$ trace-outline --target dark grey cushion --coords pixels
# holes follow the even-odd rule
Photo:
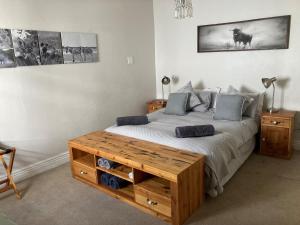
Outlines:
[[[197,94],[197,95],[201,102],[201,104],[193,108],[193,111],[198,112],[207,112],[210,107],[211,101],[211,92],[205,91],[200,91],[195,93]]]
[[[195,107],[201,104],[201,103],[200,99],[199,99],[194,91],[194,89],[193,89],[191,81],[189,81],[186,85],[178,90],[177,93],[190,93],[187,106],[187,110],[191,110]]]
[[[165,112],[166,114],[179,115],[185,115],[186,113],[186,109],[189,96],[189,93],[171,93],[169,96],[166,107]]]
[[[126,117],[118,117],[116,120],[117,126],[134,125],[144,125],[149,123],[148,117],[146,116],[128,116]]]
[[[175,133],[177,138],[183,138],[196,137],[200,137],[211,136],[215,134],[215,129],[213,125],[207,124],[209,125],[202,125],[190,126],[176,127],[175,129]]]
[[[245,98],[243,96],[237,95],[217,95],[216,106],[216,110],[214,114],[214,119],[217,120],[223,120],[238,121],[242,120],[243,107],[245,102]]]

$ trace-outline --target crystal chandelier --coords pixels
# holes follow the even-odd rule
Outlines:
[[[175,0],[175,8],[174,17],[177,19],[183,19],[187,17],[191,18],[192,16],[193,18],[193,11],[192,0]]]

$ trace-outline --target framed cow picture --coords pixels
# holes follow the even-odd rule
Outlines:
[[[198,26],[198,36],[197,40],[198,50],[199,53],[208,52],[233,51],[261,50],[282,49],[289,49],[289,43],[290,29],[291,15],[283,16],[265,18],[250,20],[226,23],[206,25]]]

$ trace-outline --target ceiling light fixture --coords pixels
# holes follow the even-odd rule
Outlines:
[[[175,9],[174,16],[176,19],[180,19],[189,18],[193,17],[193,9],[192,0],[175,0]]]

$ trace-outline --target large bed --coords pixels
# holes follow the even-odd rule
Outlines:
[[[173,147],[184,150],[203,154],[206,156],[205,169],[206,178],[205,181],[206,186],[205,190],[210,196],[215,197],[223,192],[223,187],[250,155],[255,147],[255,137],[258,131],[258,125],[255,119],[247,117],[240,121],[213,120],[213,113],[209,111],[204,113],[200,112],[190,112],[184,116],[170,115],[164,113],[164,109],[158,111],[148,114],[150,124],[135,126],[113,126],[106,129],[106,131],[113,133],[136,138]],[[203,124],[212,124],[216,131],[215,135],[207,137],[187,138],[176,138],[175,133],[175,128],[179,126],[196,125],[201,125]]]

